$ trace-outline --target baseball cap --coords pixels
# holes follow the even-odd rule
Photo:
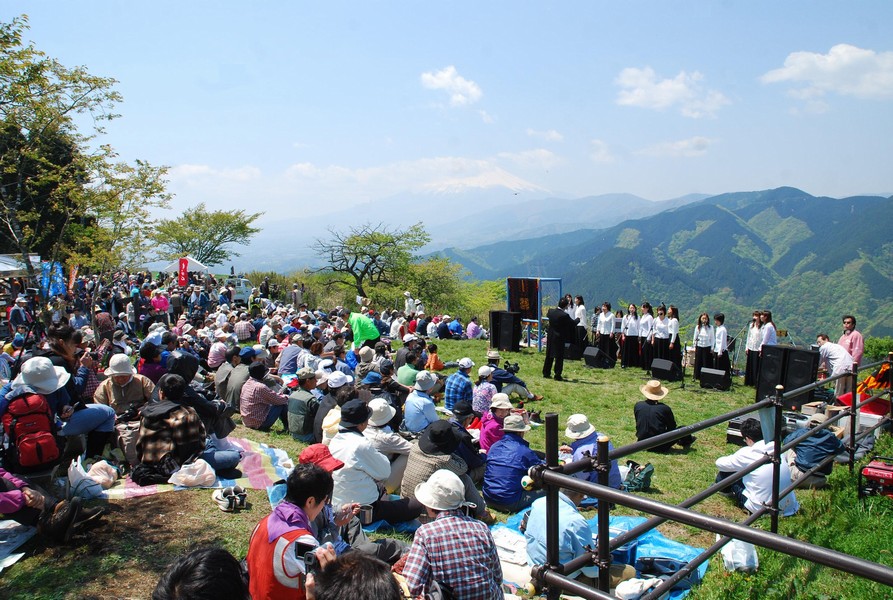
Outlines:
[[[329,472],[337,470],[344,466],[343,462],[333,457],[328,447],[320,442],[307,447],[299,454],[299,462],[302,464],[315,464]]]
[[[460,369],[468,369],[472,368],[475,364],[471,359],[467,357],[463,357],[458,361],[458,365]]]

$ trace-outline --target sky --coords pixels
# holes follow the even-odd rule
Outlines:
[[[524,198],[574,198],[622,191],[658,201],[692,193],[718,193],[795,186],[815,195],[893,194],[893,3],[885,1],[613,2],[600,1],[534,2],[172,2],[167,0],[120,2],[96,1],[16,1],[0,5],[2,21],[23,13],[31,20],[26,39],[67,66],[84,65],[94,74],[115,78],[124,99],[101,141],[112,145],[124,160],[140,159],[169,167],[173,214],[202,201],[216,208],[265,211],[259,225],[285,217],[313,216],[403,194],[510,188]]]

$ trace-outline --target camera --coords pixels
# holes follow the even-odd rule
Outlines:
[[[303,561],[306,573],[316,573],[319,569],[319,560],[315,553],[317,546],[308,543],[296,542],[295,545],[295,557]]]
[[[503,367],[504,370],[508,372],[516,375],[520,371],[520,367],[518,363],[512,363],[509,361],[505,361]]]

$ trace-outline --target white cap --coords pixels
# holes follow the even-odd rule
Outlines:
[[[387,424],[396,415],[396,409],[390,405],[386,399],[382,398],[374,398],[369,403],[369,407],[371,411],[371,415],[369,419],[369,423],[374,426],[379,427]]]
[[[492,396],[490,408],[503,409],[511,409],[512,405],[507,394],[503,393],[497,393]]]
[[[43,357],[34,357],[22,363],[20,374],[13,382],[15,386],[26,385],[41,394],[49,394],[66,385],[70,378],[70,374],[62,367],[55,367],[49,358]]]
[[[472,368],[475,364],[471,359],[467,357],[463,357],[458,361],[458,365],[460,369],[468,369]]]
[[[478,369],[478,373],[479,377],[485,378],[490,376],[494,372],[494,368],[488,365],[484,365]]]
[[[586,415],[580,414],[574,414],[568,417],[566,430],[565,431],[565,436],[572,439],[582,439],[590,435],[595,432],[595,428],[590,423]]]
[[[354,378],[345,374],[340,371],[333,371],[327,375],[328,388],[332,389],[336,389],[353,382]]]
[[[418,339],[414,334],[409,333],[405,335],[404,335],[402,339],[403,343],[406,344],[410,342],[415,341]]]
[[[434,510],[454,510],[460,508],[465,502],[465,487],[460,478],[454,472],[442,469],[433,473],[427,481],[417,485],[414,492],[417,500],[425,506]]]
[[[530,431],[531,427],[524,422],[524,416],[517,414],[511,414],[506,416],[503,422],[503,431],[510,432],[525,432]]]

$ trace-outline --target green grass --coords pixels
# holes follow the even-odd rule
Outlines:
[[[111,503],[106,524],[64,548],[48,548],[34,540],[24,547],[27,557],[0,575],[0,598],[147,598],[166,565],[195,542],[218,542],[239,558],[244,557],[252,529],[270,510],[263,491],[250,491],[251,509],[239,514],[223,514],[211,503],[208,489],[160,494],[146,498]],[[846,467],[836,466],[826,490],[797,492],[802,507],[799,514],[781,521],[780,533],[888,565],[893,565],[893,542],[889,534],[893,521],[893,500],[877,496],[861,502],[856,498],[857,474],[851,475]],[[640,369],[589,370],[578,361],[565,363],[565,383],[541,378],[542,355],[528,349],[505,357],[522,365],[520,374],[532,391],[545,395],[544,401],[527,405],[533,409],[559,413],[562,432],[567,415],[585,412],[598,430],[610,435],[616,447],[635,441],[633,406],[641,397],[638,388],[647,378]],[[705,581],[688,597],[694,600],[712,599],[839,598],[866,599],[892,597],[887,587],[759,548],[760,569],[751,575],[725,573],[718,558],[712,559]],[[651,462],[656,470],[649,498],[675,504],[711,485],[715,475],[714,459],[736,449],[725,443],[725,427],[717,427],[700,433],[692,449],[669,454],[642,453],[629,457],[639,462]],[[737,385],[729,392],[704,391],[688,383],[683,391],[678,383],[671,384],[667,400],[682,425],[753,403],[753,389]],[[470,356],[479,366],[485,362],[486,342],[439,342],[439,355],[445,360]],[[668,522],[659,528],[667,537],[703,548],[713,543],[714,536],[683,525]],[[249,431],[240,425],[234,434],[285,449],[295,460],[303,445],[282,434]],[[739,522],[747,515],[722,497],[713,497],[694,509]],[[527,434],[533,448],[544,449],[544,427]],[[885,436],[878,445],[879,453],[893,454],[893,439]],[[638,515],[635,511],[617,508],[617,514]],[[768,529],[767,517],[756,524]],[[502,521],[509,515],[495,513]]]

